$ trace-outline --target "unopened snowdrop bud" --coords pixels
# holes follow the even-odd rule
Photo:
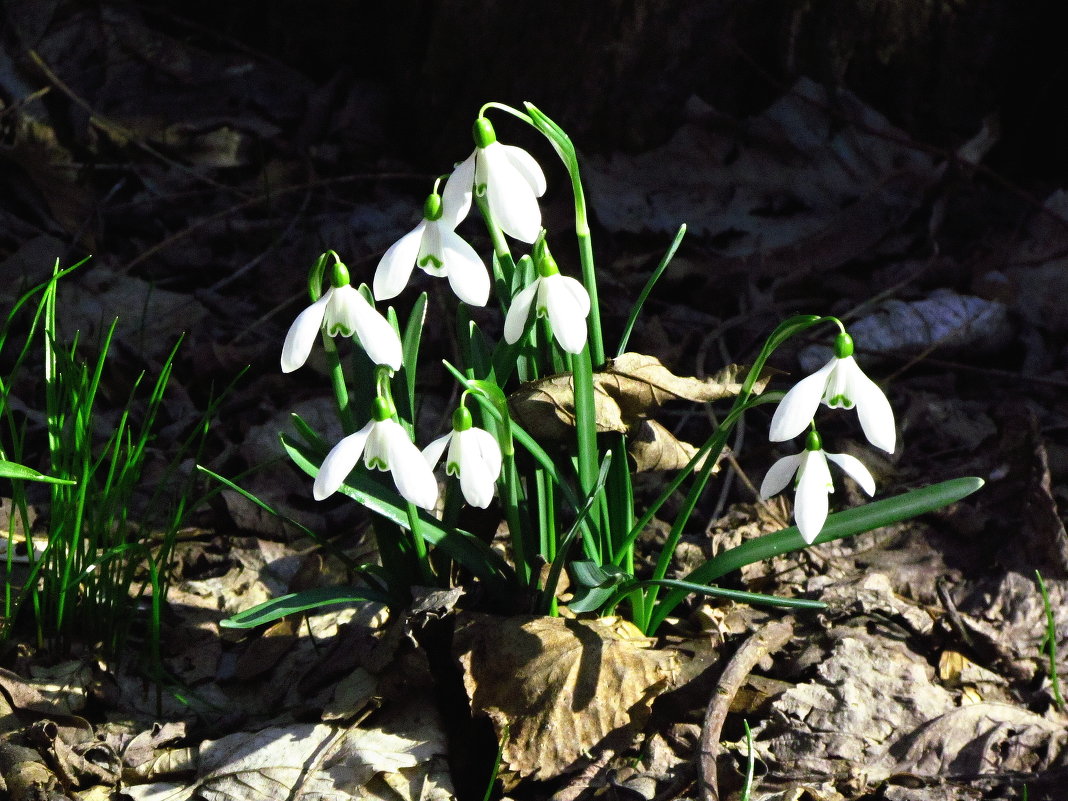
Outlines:
[[[361,346],[375,364],[388,365],[393,371],[400,368],[402,357],[402,348],[399,336],[387,320],[351,285],[348,267],[336,260],[331,271],[331,286],[319,299],[300,313],[287,332],[281,356],[281,368],[284,373],[292,372],[303,366],[320,331],[324,331],[331,336],[357,337]]]
[[[382,300],[394,297],[404,289],[416,264],[429,275],[448,278],[450,286],[460,300],[474,306],[484,306],[489,298],[490,282],[488,270],[476,251],[454,231],[456,214],[449,211],[449,204],[435,191],[429,195],[424,203],[423,220],[411,231],[390,247],[379,262],[374,278],[373,289],[376,299]]]
[[[336,492],[362,456],[366,468],[390,472],[398,491],[406,500],[425,509],[433,509],[437,502],[438,492],[436,479],[402,425],[392,418],[394,410],[388,399],[380,396],[373,399],[372,418],[361,430],[342,439],[327,455],[314,482],[313,497],[317,500],[322,500]]]
[[[474,427],[471,413],[463,406],[459,406],[453,414],[451,432],[435,440],[423,450],[423,457],[431,468],[438,463],[447,445],[446,474],[459,477],[461,490],[467,503],[478,508],[487,508],[493,498],[495,483],[501,472],[502,462],[501,449],[495,438],[487,431]]]
[[[853,357],[853,339],[843,331],[836,338],[834,347],[835,355],[821,369],[802,380],[787,393],[776,409],[772,419],[769,435],[770,441],[784,441],[797,436],[811,423],[821,401],[830,408],[856,408],[862,429],[870,443],[892,454],[896,446],[896,430],[892,408],[881,389],[863,373]]]
[[[479,117],[472,128],[476,149],[467,159],[458,165],[448,180],[442,193],[445,207],[459,210],[454,225],[464,218],[469,210],[474,192],[485,197],[494,221],[506,234],[526,243],[533,243],[541,229],[541,213],[537,200],[546,190],[545,174],[531,155],[521,148],[498,143],[492,123],[485,117]]]
[[[533,304],[536,317],[547,316],[555,339],[564,351],[574,354],[580,353],[586,344],[587,332],[586,319],[590,311],[590,298],[584,286],[575,279],[561,275],[555,261],[546,246],[537,262],[538,277],[529,285],[516,294],[506,316],[504,330],[505,340],[510,344],[519,340],[527,326]]]
[[[801,453],[783,457],[774,463],[764,478],[760,490],[761,498],[767,499],[781,492],[796,475],[795,490],[794,519],[805,542],[811,544],[823,528],[829,509],[828,495],[833,492],[833,484],[827,460],[835,463],[854,479],[870,497],[875,491],[874,480],[865,466],[856,458],[848,454],[827,453],[823,450],[821,436],[813,429],[806,439],[806,449]]]

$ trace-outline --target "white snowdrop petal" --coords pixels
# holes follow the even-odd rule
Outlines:
[[[453,431],[450,432],[434,440],[422,450],[423,457],[427,464],[432,468],[436,466],[440,460],[445,449],[449,444],[453,436]]]
[[[386,433],[389,456],[389,467],[398,490],[404,498],[419,507],[430,510],[435,507],[438,497],[438,485],[432,470],[416,446],[411,441],[402,426],[394,421],[383,421],[393,423]]]
[[[322,326],[326,308],[333,290],[331,289],[299,314],[288,330],[283,346],[281,357],[281,368],[284,373],[292,372],[301,367],[306,361]]]
[[[585,287],[579,280],[560,274],[559,281],[554,282],[562,291],[567,293],[572,296],[582,317],[586,317],[589,315],[591,304],[590,296]]]
[[[459,475],[462,494],[469,505],[479,508],[487,508],[494,497],[494,479],[490,477],[488,466],[478,457],[477,448],[472,448],[470,443],[465,443],[461,450],[461,463]]]
[[[357,291],[353,290],[355,296],[353,300],[353,323],[361,346],[375,364],[386,365],[395,370],[400,368],[402,360],[402,346],[399,336],[387,319],[380,313]]]
[[[490,278],[486,266],[472,246],[454,232],[445,230],[442,234],[443,257],[450,286],[461,301],[470,305],[481,307],[487,303],[490,291]]]
[[[537,197],[541,197],[546,192],[546,179],[540,166],[530,153],[520,147],[501,144],[501,149],[516,170],[522,175]]]
[[[344,438],[336,444],[326,456],[315,479],[313,487],[313,496],[315,500],[320,501],[336,492],[359,460],[375,422],[371,421],[359,431]]]
[[[466,438],[474,443],[481,461],[486,465],[491,481],[495,482],[500,475],[502,467],[502,453],[498,442],[489,432],[479,428],[472,428],[465,432]]]
[[[876,488],[874,480],[869,470],[859,459],[848,454],[826,453],[826,458],[836,464],[860,486],[868,496],[873,496]]]
[[[795,499],[794,519],[805,542],[811,544],[821,531],[828,515],[829,504],[828,495],[832,489],[831,478],[824,453],[820,451],[805,451],[800,469]]]
[[[382,257],[376,269],[373,281],[373,295],[379,301],[392,298],[400,294],[408,283],[421,247],[426,224],[425,219],[411,231],[392,245]]]
[[[526,179],[500,149],[491,145],[484,149],[481,158],[485,165],[485,173],[487,177],[487,201],[495,221],[506,234],[525,243],[533,243],[541,231],[541,213],[535,193]]]
[[[473,195],[477,149],[471,155],[457,166],[447,180],[442,191],[442,216],[440,220],[445,222],[450,228],[454,228],[466,218],[471,206]]]
[[[889,453],[893,453],[896,446],[896,430],[893,411],[885,395],[880,388],[857,367],[851,383],[858,417],[863,431],[870,443]]]
[[[545,286],[544,297],[548,316],[554,336],[563,350],[573,354],[579,354],[585,345],[587,331],[585,315],[581,313],[581,305],[567,286],[561,282],[565,278],[559,274],[542,279]]]
[[[519,340],[525,331],[530,315],[531,306],[543,279],[537,278],[529,285],[517,293],[512,300],[507,313],[504,326],[504,339],[509,344],[513,344]]]
[[[783,441],[791,439],[803,432],[813,419],[824,393],[828,375],[834,369],[837,359],[833,358],[818,371],[803,379],[790,390],[777,406],[770,425],[769,436],[770,441]]]
[[[778,459],[769,469],[762,482],[760,489],[760,497],[766,500],[784,490],[791,482],[801,462],[802,454],[793,454]]]

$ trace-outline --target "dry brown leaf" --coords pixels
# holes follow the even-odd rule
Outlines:
[[[680,440],[655,420],[644,420],[628,441],[628,452],[635,462],[637,472],[656,470],[677,470],[683,468],[696,453],[698,449],[691,444]],[[700,469],[703,459],[696,465]]]
[[[504,741],[503,761],[508,770],[523,778],[546,779],[560,775],[578,758],[603,742],[609,735],[642,725],[655,694],[672,681],[679,668],[674,653],[649,649],[649,642],[632,623],[613,617],[587,621],[542,617],[497,618],[477,615],[464,620],[457,629],[454,651],[463,668],[464,682],[474,710],[489,715],[498,736]]]
[[[748,367],[731,364],[706,379],[676,376],[654,357],[637,353],[627,353],[608,361],[605,370],[594,375],[596,427],[599,433],[614,432],[628,434],[630,454],[637,464],[637,471],[679,469],[686,465],[698,448],[678,439],[663,427],[648,419],[649,415],[669,400],[687,400],[695,402],[710,402],[738,395]],[[572,435],[575,417],[573,381],[570,372],[551,376],[526,384],[509,397],[509,406],[514,419],[537,439],[560,440]],[[762,377],[753,389],[761,393],[768,380]]]

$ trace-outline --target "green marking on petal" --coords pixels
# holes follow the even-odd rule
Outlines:
[[[453,461],[451,462],[447,462],[446,467],[446,474],[449,475],[455,476],[459,475],[460,467],[458,462]]]
[[[377,457],[372,457],[366,465],[370,468],[384,471],[388,470],[388,466],[384,459]]]
[[[855,403],[849,398],[843,394],[839,394],[828,399],[827,404],[830,408],[837,408],[852,409]]]
[[[424,258],[418,261],[418,267],[424,268],[429,264],[431,264],[435,270],[444,267],[444,262],[433,254],[427,254]]]

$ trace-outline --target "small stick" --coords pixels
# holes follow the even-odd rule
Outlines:
[[[720,737],[728,710],[742,683],[762,658],[781,649],[793,635],[793,623],[787,620],[770,623],[746,640],[730,660],[723,672],[707,708],[700,739],[698,779],[702,801],[719,801],[719,795],[716,760],[720,750]]]

